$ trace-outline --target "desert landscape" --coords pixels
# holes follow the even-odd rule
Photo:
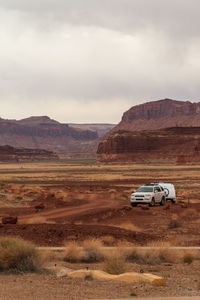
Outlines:
[[[131,299],[148,300],[200,300],[200,82],[200,0],[175,0],[171,1],[145,0],[75,0],[39,0],[0,0],[0,35],[1,39],[0,64],[0,300],[115,300]]]
[[[21,299],[29,299],[32,292],[35,298],[45,299],[47,292],[43,288],[43,284],[47,287],[49,299],[60,299],[63,295],[69,299],[110,299],[134,295],[141,296],[184,296],[195,296],[200,295],[199,251],[189,248],[185,250],[176,250],[170,247],[200,247],[200,241],[200,171],[200,166],[170,165],[100,164],[94,160],[80,159],[78,160],[64,160],[39,162],[4,163],[0,165],[0,208],[1,215],[0,233],[1,237],[19,237],[26,241],[31,241],[38,247],[46,247],[39,251],[44,258],[43,266],[50,273],[46,274],[15,276],[19,275],[1,275],[2,293],[3,299],[9,299],[11,288],[20,294],[22,289],[26,290]],[[105,270],[106,259],[105,248],[115,260],[113,270],[107,272],[141,272],[150,273],[165,278],[165,286],[154,287],[150,284],[112,281],[112,293],[109,287],[110,281],[86,277],[73,279],[59,275],[62,270],[95,269]],[[158,205],[151,208],[145,205],[132,208],[130,204],[130,194],[142,184],[159,181],[173,182],[176,188],[177,196],[177,204],[167,202],[165,206]],[[49,251],[47,247],[65,247],[62,251]],[[90,254],[89,258],[85,258],[80,247]],[[50,285],[56,286],[56,292],[51,290]],[[138,247],[151,247],[147,250],[143,249]],[[27,288],[30,281],[32,287]],[[5,279],[7,283],[3,289]],[[79,288],[74,289],[78,284]]]

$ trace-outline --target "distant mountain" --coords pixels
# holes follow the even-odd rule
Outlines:
[[[54,153],[50,151],[39,149],[32,149],[20,148],[16,148],[9,146],[5,145],[7,146],[0,146],[0,162],[15,162],[32,161],[36,161],[51,160],[58,159],[58,156]]]
[[[89,130],[96,131],[98,135],[98,137],[102,137],[107,134],[110,130],[116,126],[116,124],[106,124],[102,123],[86,124],[81,124],[69,123],[69,124],[71,127],[83,130]]]
[[[51,119],[46,116],[39,117],[32,117],[17,121],[18,120],[8,120],[0,119],[0,145],[9,145],[15,147],[21,147],[37,149],[44,149],[61,153],[72,152],[77,150],[81,152],[82,150],[82,144],[85,151],[89,150],[93,142],[96,146],[98,135],[96,131],[88,130],[86,129],[84,130],[72,127],[67,124],[63,124]],[[90,150],[95,153],[96,148]]]
[[[142,104],[134,106],[124,113],[121,122],[117,126],[113,128],[112,132],[120,130],[126,130],[133,131],[158,129],[170,127],[193,127],[200,126],[200,103],[194,103],[187,101],[187,102],[168,99],[163,100],[155,101]]]

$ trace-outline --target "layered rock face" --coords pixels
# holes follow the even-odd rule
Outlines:
[[[49,118],[45,116],[43,117],[33,117],[25,119],[19,121],[13,120],[8,120],[0,119],[0,145],[10,145],[14,147],[20,147],[40,149],[44,149],[57,152],[65,152],[72,149],[76,148],[77,144],[79,147],[81,143],[88,143],[92,142],[98,138],[97,132],[89,130],[85,130],[77,129],[73,128],[66,124],[62,124]]]
[[[117,125],[115,124],[106,124],[102,123],[101,125],[101,123],[91,124],[77,124],[73,123],[68,125],[70,125],[70,127],[81,129],[84,130],[89,130],[96,131],[98,135],[98,137],[103,137],[105,135],[112,129]]]
[[[195,127],[200,126],[200,103],[194,103],[181,101],[177,101],[169,99],[165,99],[135,106],[130,109],[126,112],[124,114],[121,121],[117,126],[113,128],[112,132],[120,130],[125,130],[134,131],[165,128],[170,127],[188,127],[192,126]]]
[[[97,155],[98,160],[104,162],[126,162],[130,161],[136,163],[200,163],[200,103],[196,103],[176,101],[169,99],[165,99],[136,106],[125,112],[120,123],[112,129],[110,133],[98,146]]]
[[[0,146],[0,162],[17,162],[30,161],[34,161],[51,160],[58,159],[58,156],[54,153],[50,151],[39,149],[32,149],[20,148],[16,148],[9,146]]]
[[[176,127],[174,128],[170,128],[151,131],[135,131],[137,132],[119,131],[111,134],[99,144],[97,152],[98,160],[102,162],[118,162],[149,163],[162,163],[187,164],[200,163],[200,127],[193,127],[183,128]]]

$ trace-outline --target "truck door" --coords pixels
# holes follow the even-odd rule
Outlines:
[[[162,193],[160,187],[155,187],[154,192],[155,190],[155,202],[160,202],[162,198]]]

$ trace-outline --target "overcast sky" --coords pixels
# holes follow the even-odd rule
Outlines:
[[[200,101],[200,0],[64,0],[0,0],[0,101],[1,107],[0,116],[4,118],[14,118],[18,119],[32,115],[47,115],[61,122],[103,122],[116,123],[120,121],[123,112],[134,105],[152,100],[167,98],[182,100]]]

